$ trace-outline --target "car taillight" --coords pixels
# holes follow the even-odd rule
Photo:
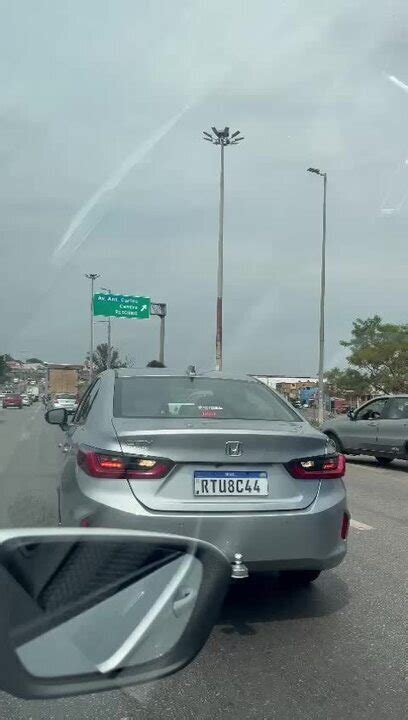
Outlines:
[[[144,458],[129,458],[129,463],[127,469],[127,479],[160,479],[165,477],[168,473],[172,464],[162,460],[156,460]]]
[[[164,461],[160,459],[143,458],[105,453],[101,453],[96,451],[79,449],[77,455],[77,461],[79,466],[84,472],[92,477],[111,479],[161,479],[165,477],[171,469],[172,465],[171,461]]]
[[[94,451],[86,451],[79,449],[77,456],[77,460],[78,464],[84,472],[93,477],[126,479],[126,466],[124,458],[118,455],[113,455],[98,453]]]
[[[288,471],[294,478],[301,479],[334,479],[344,477],[346,464],[344,455],[340,454],[333,454],[293,460],[289,462],[285,466]]]

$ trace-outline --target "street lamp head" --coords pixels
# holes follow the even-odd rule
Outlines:
[[[320,170],[316,168],[309,167],[307,170],[309,172],[314,173],[320,175],[322,174]]]
[[[220,130],[218,130],[215,126],[211,127],[213,135],[206,131],[203,131],[203,139],[212,143],[215,145],[222,145],[224,146],[236,144],[240,141],[244,139],[244,137],[238,137],[240,134],[240,130],[236,131],[230,135],[230,128],[227,126]]]
[[[95,273],[88,273],[90,274],[85,274],[85,277],[89,279],[94,280],[100,277],[100,275]]]

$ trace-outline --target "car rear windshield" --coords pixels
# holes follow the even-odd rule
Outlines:
[[[124,377],[116,379],[114,397],[114,416],[126,418],[197,418],[243,420],[289,421],[296,422],[302,421],[298,415],[277,395],[260,383],[242,380],[190,377]]]
[[[55,397],[57,399],[65,399],[74,400],[76,399],[76,395],[74,394],[56,394]]]

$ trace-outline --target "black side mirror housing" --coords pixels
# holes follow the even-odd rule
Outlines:
[[[347,415],[350,420],[355,420],[355,414],[353,410],[351,409],[350,409],[347,414]]]
[[[29,699],[52,698],[109,690],[155,680],[175,672],[190,663],[205,643],[216,621],[230,582],[231,566],[226,556],[210,544],[189,538],[158,533],[90,528],[86,530],[42,528],[26,531],[2,530],[0,534],[0,688],[18,697]]]
[[[68,413],[66,409],[62,408],[54,408],[49,410],[45,414],[45,420],[50,424],[55,425],[59,425],[63,430],[68,424]]]

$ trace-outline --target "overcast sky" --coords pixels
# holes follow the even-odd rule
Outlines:
[[[240,129],[246,140],[226,153],[224,368],[255,373],[314,374],[317,366],[322,180],[305,172],[311,164],[328,172],[327,297],[327,368],[344,361],[338,340],[348,336],[353,319],[377,313],[396,322],[407,321],[408,199],[408,5],[406,0],[245,0],[0,0],[0,308],[0,351],[59,362],[82,362],[89,343],[89,284],[83,273],[101,273],[99,284],[121,293],[146,295],[168,303],[166,362],[171,366],[212,368],[214,359],[219,157],[217,149],[201,140],[202,130],[215,125]],[[114,321],[113,342],[140,367],[158,354],[158,319]],[[106,339],[106,324],[95,325],[97,342]]]

